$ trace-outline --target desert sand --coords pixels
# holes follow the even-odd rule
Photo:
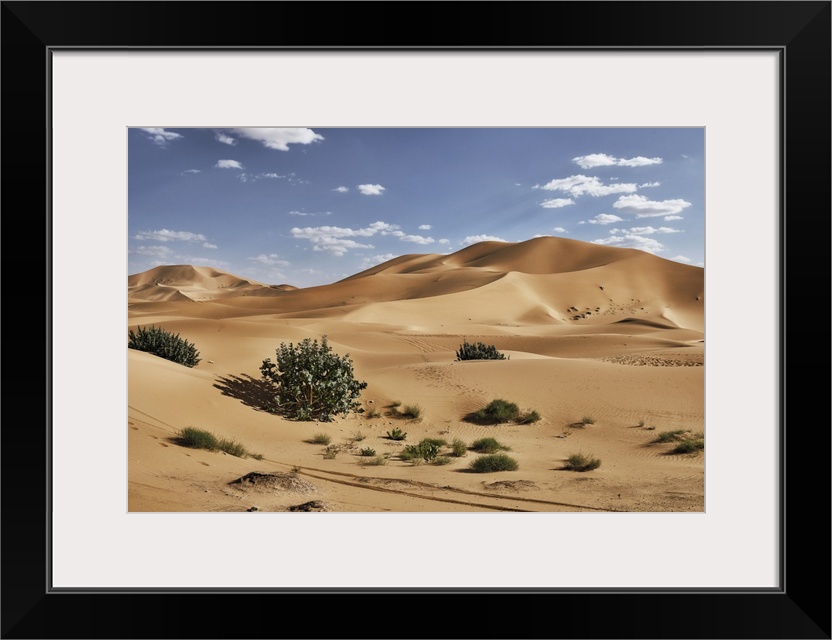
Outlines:
[[[543,237],[517,243],[483,242],[451,254],[404,255],[333,284],[302,289],[251,281],[207,266],[171,265],[128,276],[128,330],[155,324],[195,344],[202,360],[192,369],[145,352],[128,349],[128,501],[130,512],[209,512],[315,510],[342,512],[704,512],[704,451],[674,455],[672,443],[653,443],[659,433],[678,429],[704,434],[704,270],[633,249],[612,248],[563,238]],[[279,345],[325,336],[334,352],[352,358],[356,378],[368,382],[359,399],[364,412],[337,417],[333,422],[297,422],[269,412],[259,366]],[[441,466],[398,459],[403,447],[427,437],[471,442],[494,436],[519,464],[518,470],[472,474],[467,466],[481,454],[470,451]],[[465,416],[499,397],[542,416],[533,424],[482,425],[465,421]],[[262,460],[176,445],[175,433],[188,426],[238,441]],[[464,340],[495,345],[507,360],[458,361],[455,354]],[[575,452],[601,459],[600,468],[585,472],[563,470],[564,460]],[[396,402],[422,408],[416,421],[395,415],[390,406]],[[321,432],[329,435],[337,455],[325,458],[325,446],[308,441]],[[370,466],[358,451],[372,447],[387,463]],[[386,433],[397,427],[408,434],[405,441],[390,440]],[[595,423],[577,427],[585,415]]]

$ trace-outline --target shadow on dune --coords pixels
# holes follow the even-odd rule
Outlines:
[[[268,407],[274,399],[275,394],[274,387],[271,382],[255,378],[249,375],[245,374],[241,376],[233,376],[219,377],[213,386],[221,391],[223,395],[238,399],[245,405],[263,411],[269,411]]]

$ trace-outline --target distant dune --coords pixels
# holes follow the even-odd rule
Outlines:
[[[162,266],[128,277],[128,328],[154,323],[195,343],[202,361],[192,369],[128,348],[129,504],[130,511],[245,511],[255,506],[260,510],[408,511],[704,511],[704,454],[672,455],[672,445],[652,443],[661,431],[704,432],[705,295],[704,270],[636,250],[607,247],[563,238],[543,237],[517,243],[482,242],[450,254],[406,254],[329,285],[304,288],[261,283],[205,266]],[[259,366],[279,344],[327,335],[333,349],[354,359],[356,375],[369,383],[360,400],[365,411],[322,424],[292,422],[262,409],[269,397],[260,380]],[[415,465],[398,458],[402,446],[429,437],[470,442],[488,435],[502,441],[521,464],[518,471],[482,475],[463,472],[477,454],[472,451],[441,466]],[[175,442],[177,429],[195,426],[238,441],[264,458],[260,461],[183,448]],[[468,423],[463,417],[495,398],[506,398],[543,416],[536,424],[485,426]],[[315,485],[306,497],[278,487],[293,483],[273,482],[267,492],[233,482],[253,472],[294,473]],[[491,343],[508,357],[503,361],[458,362],[455,354],[463,340]],[[578,450],[600,456],[602,466],[586,474],[562,471],[563,460]],[[323,447],[308,443],[312,432],[326,432],[341,452],[333,459],[323,458]],[[403,420],[390,411],[393,401],[418,404],[423,412],[419,420]],[[368,467],[358,454],[364,446],[385,457],[385,465]],[[409,434],[405,443],[391,441],[385,434],[397,425]],[[597,421],[584,429],[574,427],[587,414]]]

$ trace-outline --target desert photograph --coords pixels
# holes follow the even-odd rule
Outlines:
[[[127,426],[128,512],[389,512],[393,513],[506,512],[705,512],[705,130],[701,128],[341,128],[313,127],[136,127],[128,129]]]

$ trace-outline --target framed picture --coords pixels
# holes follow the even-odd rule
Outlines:
[[[403,611],[455,597],[468,607],[495,603],[505,616],[464,613],[465,622],[436,623],[439,634],[518,637],[540,633],[527,621],[551,610],[552,637],[829,638],[829,431],[806,426],[829,421],[813,386],[799,374],[815,369],[803,355],[824,340],[810,328],[824,313],[804,294],[807,275],[828,286],[830,186],[830,2],[483,3],[470,27],[470,3],[2,3],[6,238],[45,238],[42,257],[9,249],[7,335],[31,334],[32,317],[46,318],[43,355],[16,354],[17,341],[7,341],[7,385],[34,410],[41,428],[22,429],[9,419],[4,430],[3,579],[3,637],[252,637],[282,633],[269,608],[314,599],[328,614],[308,628],[309,637],[351,637],[362,611],[361,638],[402,628]],[[617,512],[449,513],[416,510],[393,513],[259,514],[128,506],[128,371],[124,346],[125,288],[135,231],[128,232],[130,135],[160,148],[191,130],[238,141],[267,126],[321,134],[342,129],[491,129],[698,130],[704,132],[705,414],[704,509]],[[398,18],[406,10],[418,36],[392,37],[369,26]],[[366,198],[380,197],[382,185],[370,179],[341,185]],[[318,221],[294,239],[327,244]],[[585,152],[602,162],[631,158],[593,147]],[[243,171],[239,157],[214,160],[229,163],[216,171]],[[789,316],[805,341],[786,341]],[[397,222],[386,230],[426,236]],[[38,203],[20,216],[14,210],[33,198]],[[161,233],[148,217],[148,243]],[[164,311],[156,307],[146,320],[163,322]],[[545,197],[566,200],[557,183]],[[807,493],[823,512],[806,512]],[[242,618],[230,604],[258,614]],[[176,629],[157,623],[174,617]]]

